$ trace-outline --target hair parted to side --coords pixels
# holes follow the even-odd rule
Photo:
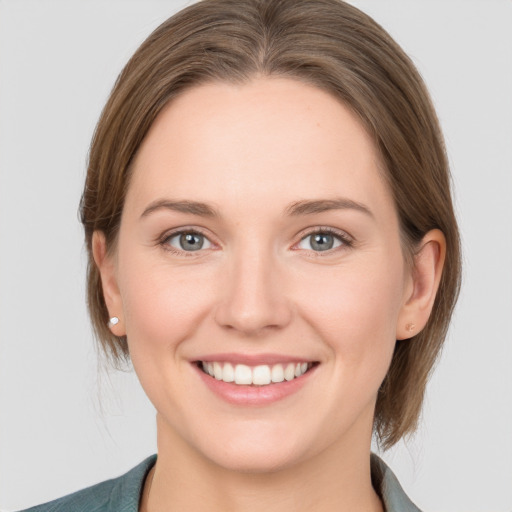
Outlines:
[[[167,103],[187,88],[213,81],[244,83],[257,76],[280,76],[300,80],[327,91],[352,109],[372,136],[381,155],[383,170],[393,194],[400,221],[404,252],[410,259],[424,234],[437,227],[445,234],[447,245],[445,266],[431,317],[424,330],[409,340],[397,341],[390,369],[379,391],[376,408],[374,427],[382,446],[387,449],[416,428],[428,378],[443,344],[460,285],[460,241],[451,198],[449,170],[440,127],[426,88],[412,62],[388,34],[368,16],[342,0],[203,0],[177,13],[155,30],[141,45],[120,74],[100,118],[91,144],[86,182],[81,203],[81,213],[88,253],[88,305],[95,332],[105,352],[115,361],[128,357],[126,339],[114,336],[107,327],[108,317],[99,274],[92,257],[92,234],[97,230],[104,232],[108,251],[114,251],[125,197],[130,180],[130,164],[154,120]]]

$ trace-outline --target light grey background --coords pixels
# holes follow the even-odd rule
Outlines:
[[[84,306],[85,259],[77,213],[89,140],[99,113],[118,72],[137,46],[159,23],[188,2],[156,0],[4,0],[0,2],[0,509],[14,510],[54,498],[121,473],[155,451],[154,411],[141,391],[133,373],[113,373],[99,367]],[[512,3],[508,0],[362,0],[353,2],[378,20],[412,56],[430,87],[445,133],[455,181],[456,204],[462,231],[465,254],[464,288],[443,357],[430,385],[421,428],[416,438],[384,455],[413,500],[427,511],[512,511],[512,162]]]

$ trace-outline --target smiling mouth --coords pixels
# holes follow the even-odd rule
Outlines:
[[[200,361],[196,363],[202,371],[216,380],[243,386],[265,386],[293,380],[301,377],[319,363],[313,362],[297,362],[284,364],[264,365],[250,366],[243,364],[232,364],[228,362],[212,362]]]

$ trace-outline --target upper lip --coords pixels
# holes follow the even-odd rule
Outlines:
[[[275,354],[273,353],[254,354],[222,353],[217,353],[215,354],[208,354],[194,359],[195,362],[225,362],[233,364],[244,364],[248,366],[268,365],[305,362],[310,363],[317,362],[317,360],[305,357],[294,355]]]

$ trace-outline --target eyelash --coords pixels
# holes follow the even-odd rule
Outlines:
[[[345,232],[329,227],[318,227],[309,231],[302,235],[299,241],[294,245],[296,246],[303,240],[314,235],[319,234],[328,234],[341,241],[341,246],[323,251],[308,251],[316,257],[322,257],[331,255],[339,250],[350,248],[354,247],[354,239]]]
[[[200,230],[196,228],[182,228],[174,232],[166,233],[159,239],[158,243],[164,250],[176,255],[180,256],[191,257],[196,257],[200,255],[195,252],[200,253],[204,251],[186,251],[177,249],[171,246],[169,243],[170,240],[175,237],[184,234],[199,235],[205,238],[213,244],[210,239],[205,233]]]
[[[339,240],[342,244],[341,246],[323,251],[308,251],[318,257],[330,255],[340,249],[345,248],[352,248],[354,245],[354,239],[344,232],[330,227],[317,227],[301,235],[300,240],[293,246],[295,247],[302,241],[308,237],[318,234],[327,234],[332,236]],[[199,235],[205,237],[212,245],[213,243],[205,233],[196,228],[183,228],[169,233],[165,233],[157,242],[164,250],[176,255],[188,257],[197,257],[196,251],[189,251],[179,250],[171,246],[169,242],[172,238],[184,234]],[[204,252],[198,249],[197,253]]]

